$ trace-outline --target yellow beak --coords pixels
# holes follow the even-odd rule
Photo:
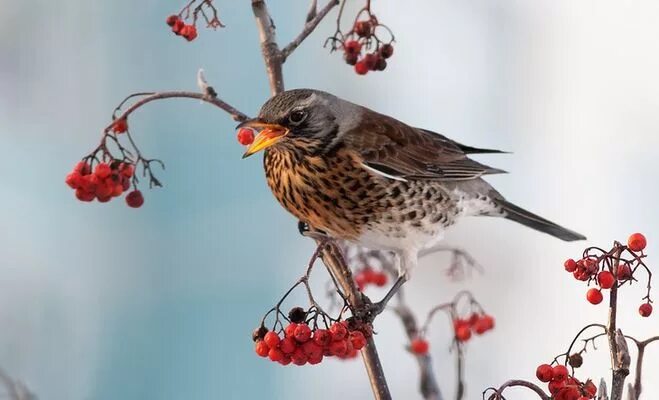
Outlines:
[[[243,128],[249,128],[261,131],[255,138],[253,142],[244,154],[242,158],[245,158],[251,155],[267,148],[273,145],[282,139],[290,131],[286,128],[277,124],[270,124],[262,122],[258,120],[248,120],[238,125],[236,129]]]

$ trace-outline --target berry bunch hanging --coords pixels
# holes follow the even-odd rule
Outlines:
[[[289,323],[280,330],[269,330],[262,325],[254,331],[255,351],[258,355],[284,365],[294,364],[299,366],[307,364],[314,365],[318,364],[328,357],[336,357],[340,359],[348,359],[355,358],[360,350],[366,346],[368,338],[372,335],[372,327],[368,324],[360,324],[353,318],[343,321],[335,321],[320,328],[318,322],[318,311],[313,309],[306,311],[300,307],[295,307],[288,314]]]
[[[109,202],[112,198],[120,196],[131,187],[131,179],[134,174],[134,166],[129,162],[123,162],[120,160],[112,160],[110,163],[106,162],[98,162],[93,168],[94,159],[78,162],[70,173],[66,177],[65,181],[68,186],[75,190],[75,195],[78,200],[86,202],[90,202],[96,199],[102,203]],[[130,207],[137,208],[143,204],[144,200],[140,190],[135,190],[126,195],[126,202]]]
[[[538,380],[548,385],[548,389],[552,396],[552,399],[559,400],[585,400],[594,399],[597,393],[597,388],[590,379],[584,382],[579,381],[577,378],[570,374],[568,368],[564,365],[559,364],[553,366],[549,364],[542,364],[536,368],[536,376]]]
[[[461,318],[456,318],[452,320],[454,330],[455,340],[459,342],[465,342],[472,338],[472,333],[479,335],[483,334],[494,328],[495,324],[494,318],[488,314],[482,313],[473,313],[470,317],[465,319]]]
[[[601,303],[604,298],[603,291],[615,287],[619,288],[626,283],[631,284],[638,281],[639,270],[645,270],[647,277],[647,292],[643,302],[639,307],[639,314],[644,317],[650,316],[652,312],[652,302],[650,297],[651,275],[643,260],[646,256],[643,252],[647,244],[645,236],[640,233],[630,235],[626,245],[617,242],[611,250],[605,251],[596,247],[591,247],[585,250],[580,260],[569,259],[564,262],[564,268],[567,272],[572,273],[575,279],[597,285],[586,292],[586,300],[595,305]]]
[[[197,29],[197,22],[200,15],[205,19],[208,28],[216,29],[224,26],[218,17],[218,12],[211,0],[192,0],[184,6],[178,14],[172,14],[166,18],[167,25],[171,27],[172,32],[176,35],[184,38],[188,41],[192,41],[197,38],[198,34]]]
[[[334,35],[327,40],[326,45],[330,44],[331,51],[342,51],[345,63],[352,66],[358,75],[364,75],[371,71],[383,71],[387,66],[388,60],[393,56],[394,50],[393,43],[395,39],[393,34],[389,28],[379,22],[377,18],[371,11],[370,2],[358,12],[349,31],[342,33],[340,25],[343,10],[342,6],[337,23],[337,29]]]

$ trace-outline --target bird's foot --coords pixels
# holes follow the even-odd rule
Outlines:
[[[407,279],[404,275],[399,277],[391,288],[383,298],[383,299],[378,302],[374,303],[369,303],[364,305],[364,313],[368,318],[373,319],[378,315],[382,313],[386,308],[389,302],[399,290],[404,283],[405,283]]]

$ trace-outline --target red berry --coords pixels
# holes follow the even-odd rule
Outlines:
[[[381,56],[385,59],[390,58],[393,54],[394,49],[392,45],[390,44],[385,44],[380,47],[379,52]]]
[[[357,62],[354,67],[355,67],[355,72],[359,75],[363,75],[367,74],[370,69],[368,65],[362,60],[362,61]]]
[[[94,174],[97,176],[102,179],[104,179],[110,176],[112,172],[112,171],[110,167],[107,163],[100,163],[95,167]]]
[[[637,251],[641,251],[646,247],[647,243],[646,239],[644,235],[640,233],[635,233],[631,235],[630,235],[628,239],[628,246],[630,250],[637,252]]]
[[[387,65],[387,61],[383,58],[382,57],[378,57],[377,61],[374,68],[373,69],[378,71],[382,71],[386,69]]]
[[[343,356],[347,352],[348,346],[346,341],[344,340],[337,340],[332,342],[329,346],[329,350],[331,355],[338,356]]]
[[[365,337],[361,331],[351,331],[349,337],[351,342],[353,346],[356,350],[361,350],[367,343],[367,341]]]
[[[548,387],[549,390],[552,395],[556,395],[561,389],[565,387],[566,383],[563,379],[563,381],[555,380],[551,380],[553,381],[549,382]]]
[[[301,343],[307,342],[311,337],[312,332],[308,325],[305,323],[300,323],[296,328],[294,334],[294,336],[297,341]]]
[[[75,190],[75,195],[78,200],[86,202],[92,202],[95,196],[93,192],[89,192],[83,189],[83,188],[79,188]]]
[[[375,54],[374,53],[370,53],[365,55],[362,61],[366,64],[370,71],[371,70],[375,70],[376,68],[379,57]]]
[[[282,351],[282,352],[286,354],[290,354],[294,352],[297,347],[297,343],[293,337],[286,337],[280,341],[279,347]]]
[[[371,36],[373,27],[370,21],[359,21],[355,23],[354,30],[356,34],[361,37]]]
[[[552,380],[555,381],[563,381],[567,380],[569,374],[568,371],[567,367],[563,365],[558,365],[554,367],[553,367],[552,371],[553,375]]]
[[[186,40],[191,41],[195,39],[198,36],[196,26],[192,25],[185,25],[180,31],[180,35],[183,36]]]
[[[73,189],[77,189],[80,185],[80,180],[82,176],[79,172],[75,171],[73,171],[66,176],[65,181],[68,186]]]
[[[128,126],[126,118],[119,118],[121,119],[116,119],[113,124],[112,127],[113,132],[120,134],[120,133],[124,133],[128,130]]]
[[[592,304],[596,305],[602,302],[603,298],[603,296],[600,290],[595,288],[592,288],[587,291],[587,295],[586,296],[588,301]]]
[[[140,190],[135,190],[131,192],[126,196],[126,202],[128,206],[134,208],[138,208],[142,206],[144,202],[144,199],[142,194]]]
[[[295,331],[298,325],[297,323],[291,322],[284,330],[286,338],[287,337],[294,337]]]
[[[591,398],[595,396],[597,392],[597,388],[593,382],[590,379],[585,382],[583,389],[587,395],[587,396],[591,397]]]
[[[113,189],[112,196],[117,197],[121,195],[124,191],[124,189],[123,185],[119,184],[116,184]]]
[[[280,361],[278,362],[282,365],[285,366],[290,364],[291,362],[291,357],[288,355],[284,354]]]
[[[335,341],[339,341],[344,339],[347,337],[348,333],[346,326],[341,322],[336,322],[330,327],[330,331],[332,335],[332,340]]]
[[[355,66],[354,65],[358,62],[358,54],[353,54],[345,53],[344,55],[344,59],[346,63],[346,64]]]
[[[618,266],[617,273],[617,279],[621,281],[631,279],[632,275],[632,271],[629,265],[627,264],[621,264]]]
[[[325,329],[318,329],[313,332],[313,341],[318,345],[323,347],[329,345],[332,341],[332,337],[331,332]]]
[[[98,185],[95,192],[96,195],[99,199],[99,201],[104,202],[109,201],[109,200],[112,196],[114,190],[114,186],[111,181],[106,181],[101,184]],[[106,201],[102,201],[101,199],[105,200]]]
[[[121,163],[119,166],[119,170],[121,174],[125,177],[129,178],[133,176],[134,172],[134,167],[132,164],[126,163]]]
[[[601,288],[606,289],[610,289],[615,283],[615,278],[611,272],[607,271],[603,271],[598,274],[597,279],[599,284]]]
[[[284,356],[284,354],[280,349],[276,348],[270,348],[269,353],[268,351],[268,356],[271,361],[276,362],[281,361]]]
[[[254,139],[254,134],[253,130],[245,128],[240,128],[237,134],[237,138],[238,142],[242,145],[249,145],[253,143]]]
[[[186,26],[184,22],[180,19],[177,19],[172,27],[172,32],[176,34],[177,35],[181,35],[181,30]]]
[[[358,273],[355,276],[355,282],[359,289],[359,290],[363,290],[369,282],[367,276],[363,271]]]
[[[76,164],[74,168],[74,172],[78,172],[81,176],[87,175],[91,173],[91,168],[90,164],[82,161],[81,161]]]
[[[372,282],[378,287],[382,287],[386,285],[388,280],[388,276],[383,272],[377,272],[373,274]]]
[[[462,325],[456,329],[455,334],[456,339],[460,342],[464,342],[470,339],[471,337],[471,331],[469,327],[467,326]]]
[[[574,272],[577,268],[577,264],[575,260],[573,259],[569,259],[564,262],[564,267],[567,272]]]
[[[553,378],[553,369],[550,365],[546,364],[541,364],[543,365],[538,366],[536,370],[536,377],[542,382],[550,382]]]
[[[308,361],[308,357],[307,356],[301,347],[298,347],[291,355],[291,360],[294,364],[299,366],[304,365]]]
[[[425,339],[421,338],[416,338],[411,341],[410,346],[410,350],[414,353],[418,355],[424,355],[428,353],[429,349],[429,344]]]
[[[309,359],[315,358],[322,357],[323,352],[323,348],[317,344],[313,341],[306,341],[302,346],[302,348],[305,353]]]
[[[267,344],[263,341],[262,340],[258,340],[255,345],[255,350],[258,355],[262,357],[267,357],[269,353],[270,349]]]
[[[181,18],[177,15],[171,15],[166,18],[166,22],[170,27],[174,26],[174,24]]]
[[[344,50],[347,55],[358,55],[361,51],[362,46],[358,41],[354,40],[350,40],[345,42],[344,46]]]
[[[648,317],[651,315],[653,308],[651,304],[649,303],[643,303],[639,308],[639,314],[643,317]]]
[[[495,326],[495,318],[491,316],[486,314],[481,317],[481,322],[484,326],[486,330],[487,331],[492,330]]]
[[[271,348],[275,348],[279,346],[281,340],[276,332],[270,331],[264,336],[263,341]],[[275,361],[277,360],[272,360]]]

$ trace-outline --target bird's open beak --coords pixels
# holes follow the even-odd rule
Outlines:
[[[277,124],[264,123],[257,119],[251,119],[243,122],[236,127],[236,129],[245,128],[250,128],[259,131],[259,133],[255,138],[253,142],[244,154],[242,158],[245,158],[255,153],[265,149],[273,145],[283,138],[289,131],[287,128]]]

